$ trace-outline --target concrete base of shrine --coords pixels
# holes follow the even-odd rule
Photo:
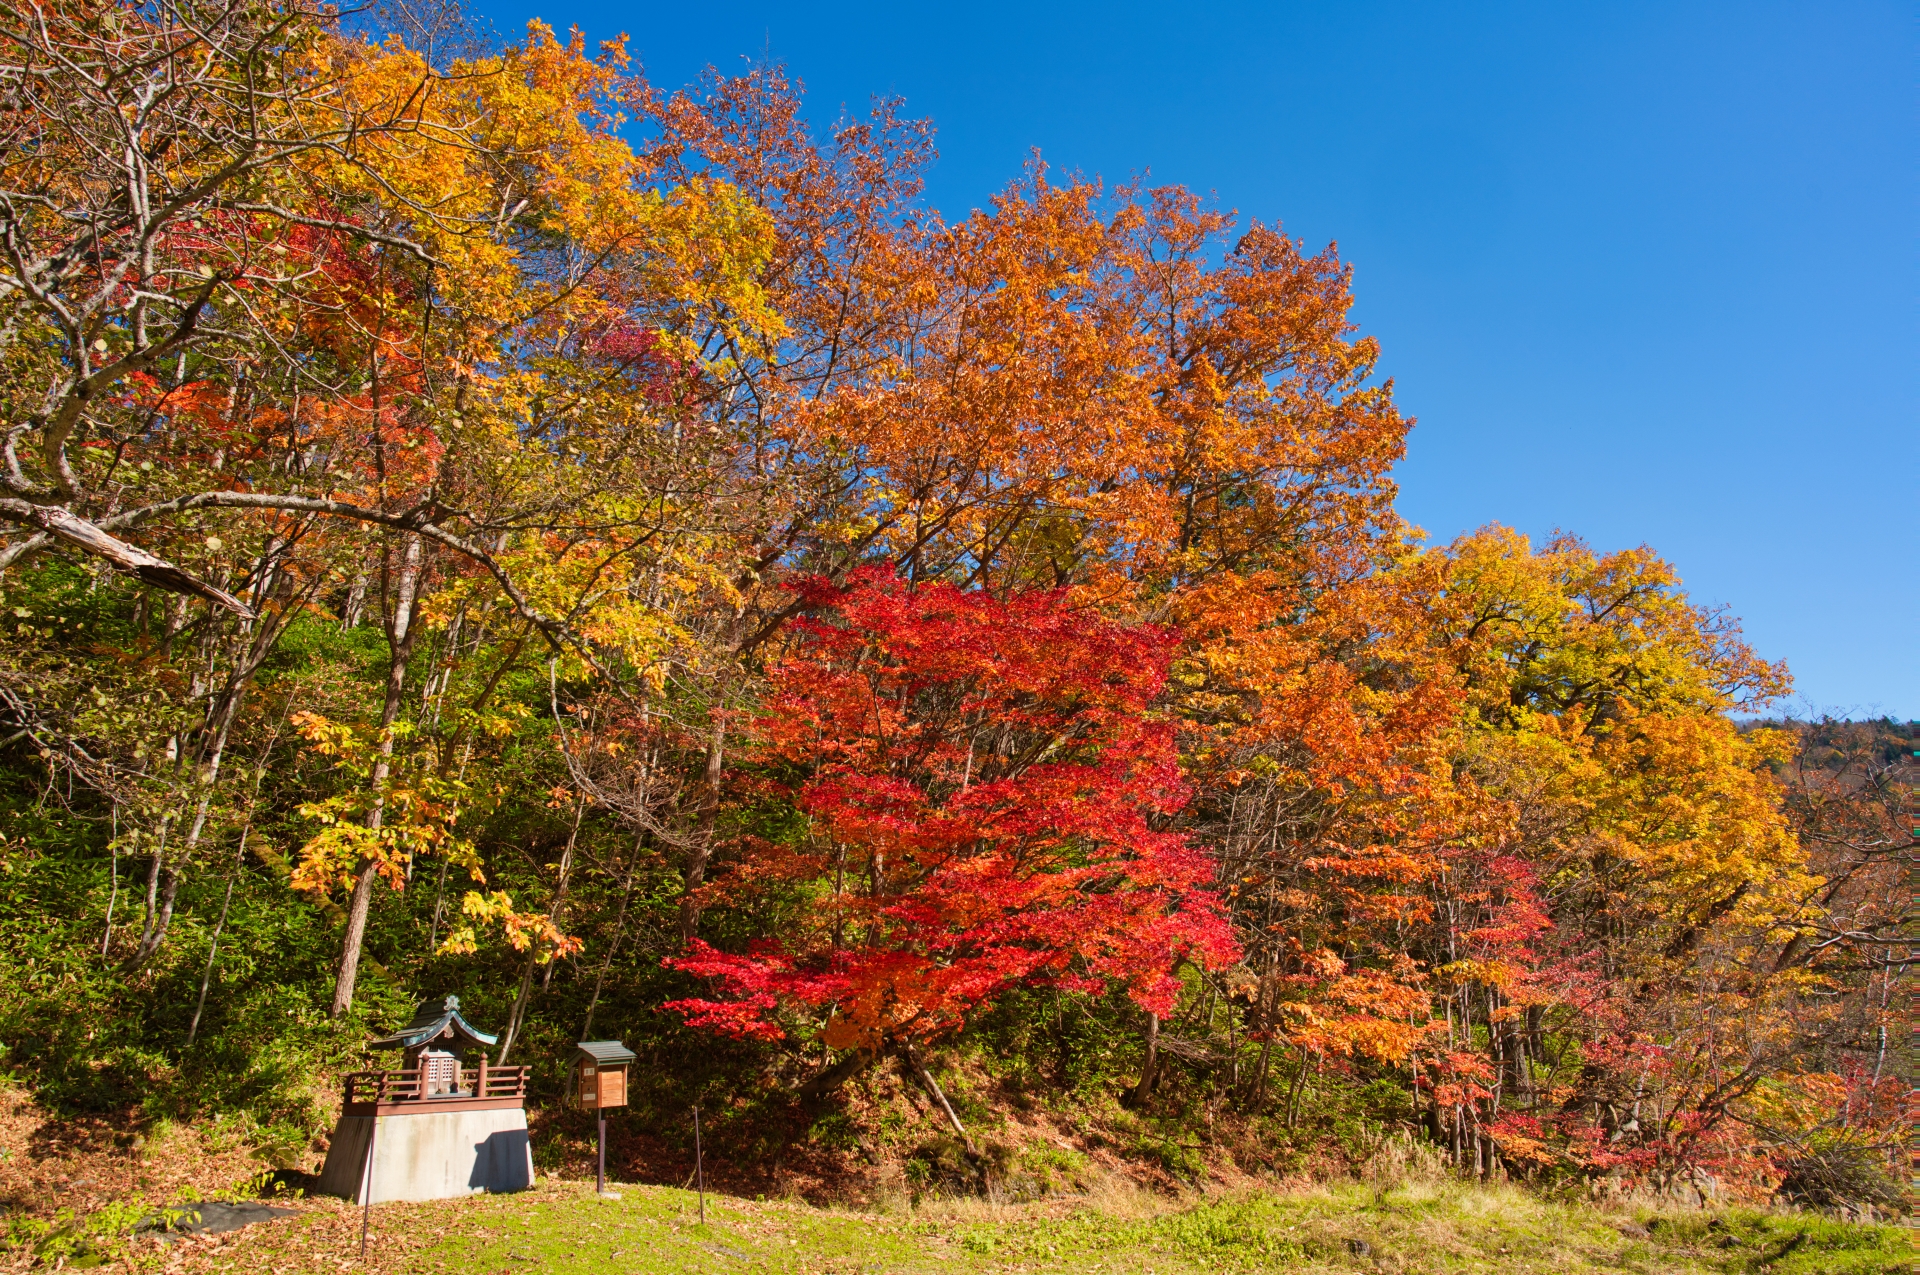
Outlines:
[[[524,1108],[517,1103],[511,1106],[368,1115],[344,1115],[336,1126],[317,1190],[357,1202],[417,1201],[523,1190],[533,1185],[534,1174]],[[367,1179],[369,1135],[373,1142],[370,1200]]]

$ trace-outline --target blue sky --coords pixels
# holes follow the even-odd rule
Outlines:
[[[930,202],[954,217],[1016,177],[1033,146],[1057,169],[1182,183],[1319,247],[1333,240],[1355,268],[1356,319],[1380,341],[1403,408],[1419,419],[1399,476],[1402,512],[1438,540],[1495,520],[1540,537],[1560,526],[1606,549],[1648,543],[1674,561],[1697,600],[1730,606],[1764,656],[1787,659],[1798,681],[1793,709],[1920,718],[1920,346],[1916,322],[1915,29],[1904,4],[1692,4],[842,5],[743,2],[670,8],[575,0],[566,8],[495,2],[484,10],[504,35],[536,16],[600,39],[624,30],[657,85],[772,58],[806,81],[816,123],[890,92],[936,123],[941,157],[929,180]]]

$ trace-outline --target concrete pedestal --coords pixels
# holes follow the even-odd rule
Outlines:
[[[374,1139],[371,1202],[415,1201],[524,1190],[533,1184],[533,1168],[524,1108],[518,1104],[487,1109],[444,1109],[410,1113],[343,1116],[335,1129],[317,1191],[363,1203],[369,1202],[364,1180],[370,1132]]]

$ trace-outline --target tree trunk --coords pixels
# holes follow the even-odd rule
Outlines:
[[[349,902],[347,925],[343,937],[342,951],[336,977],[336,985],[329,1015],[337,1019],[350,1008],[357,979],[357,972],[370,913],[370,906],[377,865],[368,860],[358,874]]]
[[[235,856],[228,879],[221,912],[211,937],[208,957],[199,990],[196,1006],[186,1039],[187,1047],[193,1046],[201,1022],[217,954],[237,877],[244,868],[247,846],[265,775],[265,763],[277,741],[284,726],[286,715],[284,711],[281,720],[274,728],[255,763],[255,781],[246,819],[241,831]]]
[[[36,529],[110,563],[115,568],[137,578],[148,585],[182,595],[203,598],[248,620],[254,613],[244,602],[141,548],[121,540],[62,507],[35,505],[27,501],[0,497],[0,510],[8,521]]]
[[[696,894],[704,882],[705,869],[711,856],[720,801],[725,739],[725,717],[716,711],[713,736],[706,761],[705,788],[699,820],[699,831],[689,852],[680,909],[680,927],[682,944],[688,943],[696,936],[700,913]]]
[[[243,630],[245,640],[221,690],[199,730],[194,759],[188,763],[200,767],[193,781],[200,794],[194,817],[178,856],[178,865],[166,867],[165,898],[157,916],[149,909],[149,926],[127,963],[128,970],[137,970],[156,955],[166,939],[182,870],[190,860],[204,833],[232,729],[256,673],[265,662],[293,616],[300,612],[303,600],[285,600],[277,612],[262,611],[250,633]],[[263,607],[274,584],[278,549],[270,548],[259,572],[255,601]],[[318,582],[317,578],[306,590],[309,595]],[[164,857],[163,853],[156,857],[156,867]]]
[[[141,939],[125,964],[129,972],[137,971],[157,955],[167,937],[185,861],[196,846],[204,828],[211,800],[211,790],[202,793],[179,864],[164,864],[164,837],[155,856],[148,883],[149,915]],[[164,891],[156,911],[154,906],[156,875],[164,877]]]
[[[1285,1124],[1288,1129],[1294,1128],[1297,1120],[1299,1099],[1304,1086],[1307,1073],[1309,1055],[1307,1049],[1303,1046],[1295,1075],[1289,1090],[1287,1101]]]
[[[509,1017],[508,1025],[502,1036],[498,1065],[505,1066],[520,1029],[531,993],[534,969],[537,961],[537,954],[531,950],[524,965],[521,979]]]
[[[1148,1099],[1157,1078],[1158,1058],[1158,1040],[1160,1028],[1160,1017],[1155,1013],[1149,1013],[1146,1035],[1146,1055],[1139,1081],[1132,1093],[1132,1101],[1138,1105],[1144,1105]]]
[[[358,627],[362,617],[368,581],[366,572],[362,570],[356,574],[350,588],[343,610],[341,624],[344,629],[352,629]]]
[[[419,536],[409,533],[394,595],[394,604],[387,630],[390,652],[389,670],[381,719],[379,752],[371,776],[371,786],[376,796],[366,825],[377,831],[383,824],[384,802],[378,795],[390,774],[393,748],[392,729],[401,705],[409,657],[417,630],[411,622],[422,554]],[[369,857],[360,867],[351,899],[330,1013],[336,1019],[351,1007],[378,863]]]
[[[533,972],[538,963],[539,953],[537,947],[530,947],[520,986],[510,1014],[507,1028],[502,1038],[499,1065],[506,1065],[510,1051],[521,1033],[531,997]],[[571,864],[584,811],[585,799],[583,795],[577,798],[576,813],[558,870],[555,898],[548,918],[557,926],[563,911]],[[541,988],[545,991],[545,979]]]
[[[429,940],[426,946],[426,954],[429,958],[434,955],[437,947],[438,928],[443,916],[446,880],[449,862],[443,855],[439,865],[434,906],[430,922]]]
[[[131,972],[144,966],[159,950],[165,939],[174,910],[182,873],[175,868],[167,868],[162,875],[165,883],[155,901],[156,878],[150,874],[148,886],[149,919],[141,940],[127,961],[126,968]],[[158,870],[160,857],[157,853],[154,866]]]
[[[117,801],[112,804],[110,843],[110,877],[111,885],[109,901],[106,912],[105,930],[101,951],[103,958],[109,953],[113,928],[113,915],[117,900],[119,886],[118,873],[118,820],[119,806]]]
[[[622,939],[639,859],[645,845],[646,835],[644,831],[637,836],[632,859],[628,869],[614,934],[597,975],[581,1034],[581,1039],[591,1039],[591,1028],[606,976]]]
[[[165,860],[165,849],[172,822],[172,814],[162,816],[159,833],[156,839],[146,879],[142,933],[136,944],[135,953],[127,959],[131,969],[136,956],[147,949],[154,936],[159,909],[158,893]]]
[[[195,1009],[186,1038],[186,1047],[191,1048],[197,1036],[197,1031],[202,1019],[211,978],[215,965],[220,940],[228,914],[235,880],[230,876],[228,880],[220,914],[211,936],[208,957],[204,968]]]
[[[980,1153],[931,1073],[920,1060],[909,1043],[902,1046],[901,1053],[923,1085],[942,1109],[970,1155],[977,1157]]]
[[[1263,1102],[1266,1091],[1272,1047],[1272,1035],[1270,1030],[1262,1045],[1256,1075],[1251,1086],[1251,1096],[1248,1106],[1256,1111]]]
[[[876,1060],[876,1056],[863,1050],[854,1050],[822,1072],[800,1085],[795,1091],[795,1096],[805,1101],[815,1100],[832,1091],[867,1068]]]

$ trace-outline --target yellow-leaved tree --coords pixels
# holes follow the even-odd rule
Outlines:
[[[1562,1155],[1590,1169],[1670,1176],[1698,1164],[1746,1165],[1736,1105],[1785,1062],[1818,1015],[1816,977],[1783,954],[1816,916],[1817,877],[1789,823],[1774,770],[1792,751],[1778,733],[1741,730],[1728,714],[1757,709],[1787,690],[1785,670],[1756,658],[1726,616],[1691,603],[1670,566],[1646,548],[1602,554],[1564,535],[1537,549],[1523,535],[1494,526],[1408,559],[1401,572],[1423,595],[1436,643],[1461,680],[1463,713],[1450,735],[1451,786],[1473,813],[1444,838],[1426,885],[1428,922],[1418,954],[1432,970],[1443,1016],[1426,1056],[1428,1125],[1464,1159],[1487,1170],[1498,1153],[1523,1166]]]

